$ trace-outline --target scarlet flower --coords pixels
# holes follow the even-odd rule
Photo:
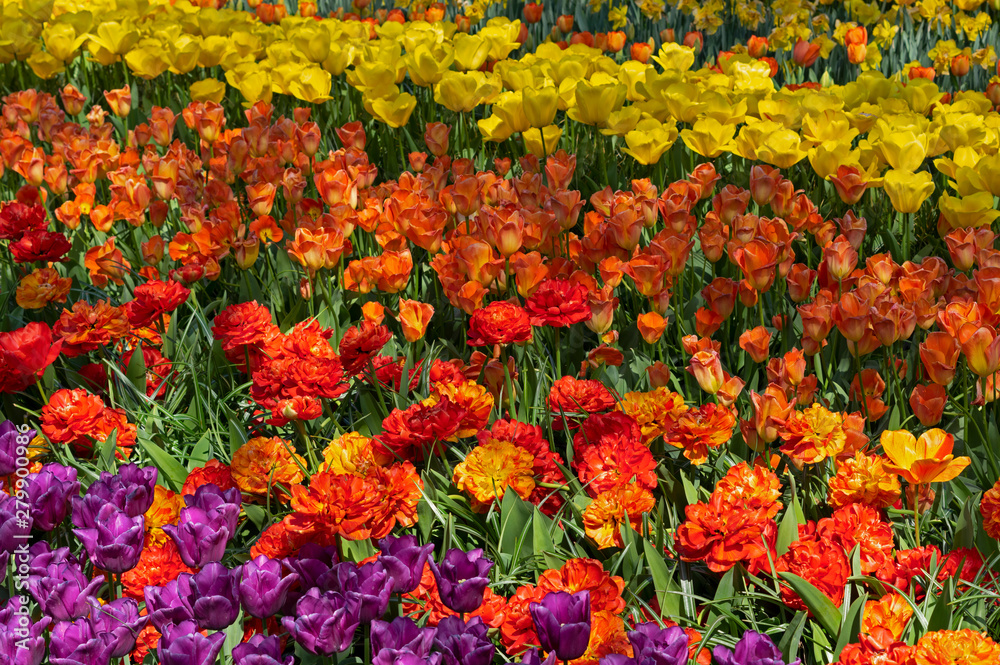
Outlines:
[[[797,466],[804,464],[816,464],[829,457],[837,457],[841,455],[851,455],[862,447],[868,440],[863,433],[864,419],[858,414],[848,414],[831,412],[818,404],[814,404],[803,411],[793,411],[791,415],[785,422],[779,434],[784,442],[780,450],[790,457]]]
[[[463,461],[455,466],[453,482],[458,489],[463,490],[470,495],[473,509],[479,512],[486,512],[493,503],[502,499],[508,487],[523,499],[527,499],[535,487],[532,468],[532,455],[526,450],[516,446],[511,442],[498,439],[486,439],[470,452]]]
[[[828,503],[836,509],[855,503],[860,503],[879,510],[892,506],[900,497],[901,488],[897,475],[886,470],[884,458],[858,451],[855,455],[844,460],[838,466],[836,475],[829,479]]]
[[[45,213],[45,208],[41,205],[27,205],[19,201],[12,201],[5,204],[0,204],[0,240],[9,240],[16,241],[21,239],[26,234],[37,231],[44,231],[48,225]]]
[[[349,328],[345,333],[339,344],[340,359],[346,375],[354,375],[361,371],[368,366],[370,359],[391,339],[392,334],[387,327],[363,320],[356,326]]]
[[[229,489],[238,488],[232,476],[230,467],[215,459],[211,459],[205,465],[191,469],[183,485],[181,495],[186,496],[195,494],[198,487],[208,484],[214,484],[224,491]]]
[[[865,574],[870,574],[882,568],[891,557],[894,549],[892,529],[889,524],[881,520],[876,510],[864,504],[858,503],[851,503],[835,511],[832,517],[820,519],[816,526],[816,533],[819,537],[842,547],[845,553],[850,553],[856,545],[859,546],[861,569]]]
[[[179,306],[187,300],[190,290],[178,282],[171,280],[166,282],[159,280],[151,280],[135,287],[132,300],[125,305],[127,310],[130,323],[136,327],[145,327],[161,321],[164,314],[172,312]]]
[[[593,498],[605,491],[634,482],[639,486],[649,490],[655,489],[658,483],[656,473],[656,462],[648,448],[637,439],[620,435],[611,434],[601,437],[597,442],[581,445],[575,445],[573,464],[588,494]]]
[[[539,597],[554,592],[576,593],[582,591],[589,591],[592,612],[605,611],[619,615],[627,606],[622,594],[625,586],[623,578],[607,573],[599,561],[588,558],[573,558],[568,560],[557,570],[549,569],[539,575],[537,593]]]
[[[144,596],[144,587],[149,586],[162,586],[174,580],[182,573],[192,574],[196,572],[184,563],[173,540],[168,538],[162,542],[155,544],[148,544],[144,547],[137,565],[132,569],[123,573],[121,579],[125,596],[141,601]]]
[[[454,439],[467,410],[447,399],[442,399],[431,405],[415,404],[404,410],[395,409],[383,420],[382,427],[383,431],[377,438],[375,455],[378,462],[384,464],[396,459],[408,461],[420,461],[433,450],[434,444],[443,444]],[[438,453],[443,446],[438,446]]]
[[[675,547],[681,559],[687,561],[704,561],[712,572],[725,572],[741,561],[748,561],[768,554],[762,538],[767,521],[767,510],[763,508],[745,508],[729,503],[723,493],[716,491],[707,503],[699,502],[685,507],[686,521],[678,527],[675,537]]]
[[[276,559],[294,555],[304,545],[310,541],[310,534],[292,530],[288,528],[288,521],[289,515],[282,520],[277,522],[266,528],[259,538],[250,549],[250,555],[254,558],[261,555]]]
[[[294,511],[288,518],[288,529],[295,531],[312,534],[314,541],[321,545],[334,544],[336,535],[351,541],[370,538],[372,531],[371,520],[375,511],[379,508],[382,496],[368,479],[352,475],[336,475],[326,471],[311,476],[308,489],[302,485],[294,485],[291,489],[292,494],[291,505]]]
[[[936,558],[940,562],[943,556],[937,546],[927,545],[926,546],[905,550],[897,550],[893,559],[888,560],[883,567],[876,572],[876,577],[880,580],[897,588],[905,593],[909,593],[917,600],[921,600],[924,595],[924,588],[922,584],[914,581],[917,576],[925,576],[930,567],[932,560]]]
[[[789,572],[804,578],[830,599],[838,608],[843,602],[847,579],[851,575],[849,563],[842,547],[824,539],[813,536],[807,536],[792,543],[784,554],[778,558],[775,565],[778,572]],[[789,586],[781,585],[781,597],[789,608],[804,611],[808,609],[800,597]]]
[[[571,376],[565,376],[555,381],[550,391],[548,402],[550,411],[554,414],[573,413],[577,414],[582,413],[590,414],[610,410],[615,406],[615,398],[605,385],[595,380],[585,380],[577,379]]]
[[[860,631],[860,637],[866,645],[883,651],[889,649],[891,645],[901,640],[905,628],[913,614],[913,609],[909,604],[900,594],[892,592],[877,600],[866,601]]]
[[[642,530],[642,514],[652,511],[656,502],[652,493],[648,490],[633,484],[616,487],[600,494],[588,505],[583,514],[583,519],[586,535],[594,540],[601,549],[612,547],[624,547],[620,528],[627,516],[632,529],[638,532]]]
[[[776,474],[765,466],[759,463],[753,466],[741,462],[728,470],[725,476],[719,480],[713,493],[721,496],[724,504],[737,508],[751,511],[764,510],[767,519],[773,519],[783,506],[779,499],[781,495],[781,483]]]
[[[141,352],[146,370],[146,395],[152,399],[163,399],[167,389],[167,379],[172,371],[172,364],[170,360],[164,357],[158,348],[147,344],[140,344]],[[137,347],[132,347],[122,355],[121,362],[122,371],[126,372]],[[99,385],[106,386],[106,380]]]
[[[980,512],[983,518],[984,529],[987,535],[996,540],[1000,540],[1000,480],[990,489],[984,492],[981,502],[980,508]]]
[[[529,315],[533,326],[565,327],[590,319],[592,314],[588,301],[589,291],[585,285],[579,282],[560,279],[546,279],[525,302],[525,309]]]
[[[212,329],[213,337],[221,342],[223,350],[227,351],[239,349],[243,347],[258,344],[266,341],[276,327],[272,323],[270,310],[265,306],[254,301],[229,305],[214,318]]]
[[[762,326],[758,326],[742,333],[739,339],[740,348],[747,352],[755,363],[761,363],[765,361],[769,354],[769,346],[771,334],[767,329]]]
[[[960,351],[960,346],[955,337],[946,332],[935,331],[928,334],[927,338],[919,346],[920,358],[927,375],[934,383],[944,386],[949,385],[954,378]]]
[[[43,230],[29,230],[17,240],[10,243],[8,247],[16,263],[43,262],[56,262],[68,260],[64,256],[71,250],[71,243],[62,233]]]
[[[914,387],[909,400],[912,411],[923,426],[932,427],[938,424],[942,417],[944,408],[948,401],[948,393],[944,387],[935,383],[929,384],[920,384]]]
[[[32,322],[23,327],[9,332],[0,332],[0,393],[12,393],[24,390],[31,386],[58,357],[63,344],[62,340],[53,336],[53,331],[43,322]]]
[[[652,391],[646,392],[631,392],[624,395],[618,407],[622,412],[628,415],[638,423],[644,443],[648,445],[657,437],[663,434],[676,419],[682,413],[688,409],[682,396],[669,390],[665,387],[659,387]]]
[[[664,435],[664,442],[683,450],[684,456],[697,466],[707,461],[709,448],[716,448],[728,442],[732,436],[732,430],[736,423],[736,414],[724,406],[708,403],[696,409],[690,409],[681,414]]]
[[[992,665],[1000,660],[1000,645],[984,634],[967,628],[959,630],[939,630],[926,633],[916,644],[912,662],[918,665],[949,665],[953,664],[970,665]]]
[[[63,310],[58,321],[53,326],[53,333],[63,338],[63,354],[68,357],[72,357],[95,350],[125,336],[130,328],[125,307],[112,307],[107,301],[101,301],[92,306],[84,300],[74,302],[71,310]]]

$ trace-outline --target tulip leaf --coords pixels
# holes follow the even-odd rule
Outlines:
[[[669,571],[663,557],[649,541],[643,539],[644,555],[653,581],[661,616],[675,617],[681,614],[681,603],[680,590]]]
[[[526,503],[513,491],[506,491],[501,502],[501,527],[499,552],[511,556],[512,563],[533,556],[533,533],[528,527],[533,516],[532,507]]]
[[[188,475],[187,471],[173,456],[158,445],[150,440],[140,436],[137,440],[139,444],[151,459],[162,475],[159,479],[167,482],[172,490],[180,491]]]
[[[953,612],[952,600],[954,595],[954,578],[949,578],[943,583],[941,592],[935,597],[932,610],[927,621],[927,632],[942,630],[946,630],[952,628],[951,624]]]
[[[247,441],[246,436],[237,425],[235,420],[230,420],[228,424],[230,436],[230,452],[231,456],[236,454],[236,453]]]
[[[830,599],[812,584],[803,578],[792,573],[779,571],[779,576],[791,586],[792,590],[798,595],[829,637],[836,637],[839,632],[841,621],[841,615],[838,609]]]
[[[804,611],[798,611],[793,618],[785,630],[784,635],[777,646],[783,655],[783,660],[789,663],[793,662],[796,658],[798,650],[801,645],[802,637],[808,618],[808,613]]]
[[[971,548],[975,547],[975,540],[976,530],[978,523],[979,511],[977,508],[980,502],[980,495],[976,494],[965,501],[956,523],[952,546],[955,548]],[[961,483],[961,481],[957,481],[953,486]]]
[[[863,609],[868,597],[866,593],[862,593],[851,605],[841,623],[840,629],[835,648],[834,655],[838,657],[845,647],[850,643],[856,642],[860,628]]]
[[[532,521],[532,527],[533,547],[535,552],[541,554],[545,562],[546,567],[550,569],[556,569],[560,568],[563,562],[554,552],[555,548],[551,530],[552,522],[535,506]]]
[[[99,451],[99,458],[102,468],[107,471],[113,473],[115,472],[115,453],[118,430],[114,428],[101,444]]]
[[[250,504],[244,504],[244,510],[247,516],[254,525],[258,528],[262,528],[263,525],[266,518],[266,512],[262,506]]]
[[[794,506],[790,506],[786,509],[779,526],[775,546],[775,550],[778,556],[785,554],[788,550],[791,544],[799,538],[798,528],[799,523]]]
[[[141,395],[146,395],[146,368],[141,344],[133,348],[132,354],[126,370],[126,376],[130,382]]]
[[[244,616],[241,609],[239,617],[235,622],[225,629],[225,640],[223,644],[223,654],[226,659],[232,659],[232,650],[243,641],[244,633]]]

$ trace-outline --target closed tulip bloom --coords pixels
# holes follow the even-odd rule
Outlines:
[[[833,184],[841,201],[849,205],[854,205],[861,199],[867,188],[868,181],[862,170],[855,166],[842,165],[837,168],[836,175],[830,175],[826,178]]]
[[[132,569],[137,565],[143,549],[145,534],[145,521],[143,516],[129,517],[125,512],[110,504],[106,504],[98,514],[94,528],[72,530],[83,545],[94,565],[103,570],[114,573],[121,573]]]
[[[755,363],[762,363],[769,357],[769,346],[771,335],[764,326],[758,326],[741,334],[739,341],[740,348],[747,352]]]
[[[475,549],[468,552],[455,548],[448,551],[440,564],[429,561],[442,602],[450,609],[459,613],[468,613],[477,609],[482,605],[485,589],[489,583],[488,574],[494,563],[483,556],[483,549]]]
[[[552,124],[558,107],[559,95],[558,89],[552,85],[543,87],[531,87],[523,89],[523,96],[524,112],[531,126],[537,128],[542,128]]]
[[[439,621],[433,643],[433,650],[441,654],[441,665],[491,665],[497,649],[487,635],[487,627],[480,617],[475,617],[468,622],[463,621],[460,617],[450,616]]]
[[[946,482],[958,476],[972,461],[967,457],[955,457],[952,453],[954,442],[954,436],[940,429],[932,429],[924,432],[918,439],[906,430],[886,431],[882,433],[880,441],[884,451],[892,462],[885,465],[886,469],[899,474],[910,483],[916,485],[935,482]]]
[[[25,490],[30,506],[35,528],[45,531],[51,531],[64,522],[68,513],[70,498],[79,495],[80,485],[77,479],[77,469],[59,464],[47,464],[37,473],[28,475],[25,481]]]
[[[602,665],[686,665],[688,657],[688,637],[684,630],[677,626],[662,628],[655,622],[646,622],[636,626],[635,630],[629,632],[628,637],[633,649],[633,657],[618,655],[611,655],[601,660]]]
[[[718,351],[710,350],[696,352],[689,362],[688,370],[695,378],[702,390],[713,395],[719,391],[724,381],[724,376]]]
[[[930,427],[938,424],[943,416],[943,411],[948,401],[948,393],[944,387],[935,383],[915,386],[910,396],[909,403],[914,414],[923,426]]]
[[[959,330],[959,339],[970,370],[978,376],[983,377],[989,376],[1000,370],[1000,337],[992,327],[987,325],[978,326],[974,323],[967,323]]]
[[[98,512],[107,503],[115,505],[131,518],[145,514],[153,503],[157,474],[157,467],[140,467],[133,463],[119,468],[116,474],[102,472],[98,480],[89,486],[85,498],[73,497],[73,524],[80,528],[92,528]]]
[[[434,550],[434,544],[420,545],[416,536],[411,535],[389,536],[377,542],[381,552],[379,559],[387,570],[392,581],[392,593],[403,594],[408,593],[416,589],[419,584],[428,557]]]
[[[934,192],[935,186],[931,174],[926,171],[920,171],[916,173],[895,169],[891,169],[885,173],[883,187],[893,207],[897,212],[906,213],[914,213],[918,211],[925,200]]]
[[[551,652],[555,652],[558,659],[568,661],[581,657],[587,650],[591,634],[590,597],[589,591],[582,591],[572,594],[560,591],[547,593],[539,603],[530,603],[529,608],[542,649]]]
[[[19,545],[26,543],[29,539],[33,523],[30,512],[25,519],[24,510],[19,509],[17,497],[12,496],[0,496],[0,552],[13,553]]]
[[[226,639],[225,632],[215,632],[206,636],[201,633],[193,622],[186,621],[176,625],[172,624],[164,626],[157,648],[157,654],[161,665],[212,665],[216,661]]]
[[[858,262],[858,252],[843,236],[839,236],[835,241],[825,247],[823,251],[823,258],[830,276],[836,280],[847,278],[856,267]]]
[[[13,596],[0,611],[0,658],[10,665],[40,665],[44,659],[46,648],[45,630],[52,622],[51,617],[44,616],[36,622],[32,622],[26,606],[23,613],[20,596]]]
[[[276,635],[266,636],[257,633],[247,641],[234,647],[232,652],[233,658],[233,665],[294,665],[295,659],[294,655],[290,654],[283,658],[282,651],[281,639]]]
[[[224,491],[214,484],[209,483],[198,488],[193,495],[183,497],[188,506],[181,510],[180,518],[177,525],[167,525],[162,528],[174,541],[185,564],[194,568],[202,568],[207,563],[221,560],[228,540],[234,534],[242,502],[238,488],[234,488]]]
[[[350,562],[339,564],[337,571],[338,590],[348,598],[357,602],[360,621],[367,623],[382,616],[387,609],[392,590],[392,582],[386,568],[379,560],[358,566]]]
[[[298,574],[294,573],[282,576],[282,566],[280,561],[261,555],[244,564],[239,584],[239,595],[242,606],[249,615],[259,618],[267,618],[276,614],[285,603],[289,588],[299,580]]]
[[[434,312],[434,306],[417,301],[400,298],[399,303],[399,315],[398,319],[403,330],[404,336],[408,342],[414,342],[424,337],[427,327]]]
[[[85,617],[71,622],[63,621],[56,624],[51,634],[49,660],[54,665],[95,665],[109,662],[111,655],[111,646],[104,642]]]
[[[295,616],[285,616],[282,620],[283,625],[297,643],[313,654],[327,656],[344,651],[349,647],[360,622],[357,601],[336,592],[321,593],[318,588],[312,588],[296,604]]]
[[[371,649],[373,665],[393,665],[398,654],[409,653],[423,658],[428,656],[436,633],[436,629],[428,627],[420,628],[410,617],[398,617],[389,622],[377,620],[372,622],[371,631]]]
[[[143,594],[147,613],[156,629],[162,632],[165,626],[194,620],[190,610],[182,601],[179,594],[178,580],[174,579],[162,586],[147,585],[143,590]]]
[[[236,620],[240,610],[239,599],[240,569],[230,570],[220,563],[208,563],[197,573],[193,575],[183,573],[177,577],[178,595],[182,604],[187,608],[196,624],[202,629],[220,630],[229,626]]]
[[[149,616],[140,616],[138,603],[130,598],[120,598],[102,605],[96,598],[90,598],[91,611],[88,620],[94,632],[107,648],[110,658],[115,659],[124,657],[134,649],[137,636],[149,620]]]
[[[922,363],[928,376],[933,382],[943,386],[949,385],[954,379],[961,348],[957,340],[946,332],[936,331],[928,334],[927,338],[919,346],[919,352]]]
[[[39,604],[43,612],[57,621],[69,621],[86,615],[89,611],[89,598],[93,596],[105,581],[103,574],[88,580],[77,561],[66,558],[59,560],[61,556],[69,556],[68,547],[54,552],[38,556],[32,562],[28,577],[28,590]]]

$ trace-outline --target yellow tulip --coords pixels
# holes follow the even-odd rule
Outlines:
[[[549,125],[542,128],[531,128],[522,133],[526,149],[532,154],[541,159],[556,152],[562,133],[562,129],[555,125]]]
[[[454,42],[454,52],[453,59],[460,70],[467,71],[479,70],[485,62],[490,53],[491,44],[482,36],[461,33],[456,35]]]
[[[581,81],[576,85],[575,106],[569,109],[568,113],[571,118],[584,124],[604,127],[610,115],[621,108],[625,99],[626,87],[617,81],[597,84],[587,81]]]
[[[852,150],[850,140],[846,141],[828,141],[818,144],[807,152],[809,161],[817,175],[822,179],[826,179],[831,175],[835,174],[840,166],[852,165],[860,167],[860,150]]]
[[[184,34],[173,40],[167,42],[167,52],[166,56],[171,72],[175,74],[185,74],[191,72],[198,65],[201,55],[201,42],[199,38]]]
[[[349,84],[363,92],[368,89],[383,89],[396,83],[395,71],[384,63],[375,61],[360,62],[355,69],[347,71],[347,80]]]
[[[790,129],[782,128],[768,135],[757,150],[757,159],[782,169],[789,168],[803,159],[807,154],[807,150],[802,149],[804,145],[798,133]]]
[[[693,151],[705,157],[713,158],[718,156],[725,150],[731,150],[733,146],[733,137],[735,133],[735,125],[724,125],[713,118],[703,118],[696,121],[691,129],[685,129],[680,132],[680,136],[687,147]]]
[[[755,121],[749,118],[747,123],[741,130],[735,141],[735,147],[738,154],[747,159],[758,160],[757,151],[765,142],[771,134],[785,128],[782,124],[769,120]]]
[[[89,37],[85,34],[78,34],[74,26],[68,23],[59,22],[50,25],[43,29],[42,37],[47,53],[57,60],[65,63],[73,59]]]
[[[577,80],[582,80],[587,78],[590,66],[589,63],[580,58],[570,57],[565,57],[552,64],[552,77],[555,82],[559,84],[568,79]]]
[[[655,70],[650,65],[641,63],[634,60],[629,60],[622,64],[618,72],[619,79],[626,87],[626,99],[631,102],[642,101],[647,98],[638,90],[638,84],[646,82],[647,72],[651,72],[655,74]]]
[[[330,93],[332,86],[332,78],[330,74],[318,66],[310,66],[302,69],[297,76],[288,81],[286,86],[291,95],[300,100],[311,103],[319,103],[331,99]]]
[[[544,80],[545,76],[540,76],[533,67],[526,66],[520,62],[507,60],[495,64],[494,73],[500,76],[504,88],[513,91],[517,91],[522,90],[527,87],[533,87],[540,84],[539,79]]]
[[[229,42],[225,37],[219,36],[208,36],[201,39],[198,61],[199,67],[208,68],[218,66],[229,47]]]
[[[338,77],[343,75],[348,66],[353,64],[356,54],[356,50],[354,45],[349,43],[345,44],[334,42],[331,43],[328,57],[322,63],[325,70]]]
[[[192,83],[189,89],[190,98],[194,101],[212,101],[216,103],[221,103],[225,96],[226,90],[226,84],[213,78],[208,78],[203,80]]]
[[[758,110],[761,119],[775,122],[787,128],[795,128],[801,125],[803,113],[802,105],[796,100],[791,98],[786,94],[779,93],[770,99],[759,101]]]
[[[846,114],[840,111],[828,110],[818,113],[808,113],[802,119],[801,132],[802,138],[811,144],[817,146],[829,141],[841,143],[845,142],[850,143],[859,133],[857,129],[853,128]]]
[[[403,57],[411,79],[416,85],[423,87],[430,87],[439,82],[445,73],[450,67],[455,58],[455,52],[443,45],[436,45],[432,47],[425,44],[419,44],[414,51]]]
[[[486,75],[481,72],[459,72],[449,71],[444,73],[440,81],[434,88],[434,98],[436,102],[454,112],[469,112],[488,100],[492,100],[500,89],[499,79],[494,75]]]
[[[331,43],[331,36],[330,31],[323,27],[320,22],[309,21],[296,27],[290,34],[290,42],[311,61],[318,64],[324,62],[329,55]]]
[[[883,187],[895,210],[902,213],[913,213],[917,211],[925,200],[933,193],[935,188],[931,174],[925,171],[921,171],[917,173],[893,169],[886,172],[884,176]]]
[[[517,41],[520,30],[520,21],[512,21],[503,17],[498,17],[489,20],[486,27],[479,31],[478,35],[486,39],[490,46],[489,58],[495,61],[500,61],[506,59],[510,53],[521,46]]]
[[[928,138],[927,134],[909,131],[895,131],[883,137],[881,142],[876,145],[879,150],[883,159],[891,168],[906,171],[916,171],[922,164],[928,154]]]
[[[1000,154],[995,155],[984,156],[977,165],[977,171],[982,177],[989,191],[995,196],[1000,196]]]
[[[523,132],[530,128],[530,123],[525,113],[523,101],[523,97],[521,92],[503,92],[498,98],[493,106],[493,114],[500,118],[513,132]]]
[[[679,82],[667,85],[662,91],[662,98],[671,116],[677,120],[689,124],[694,124],[699,117],[707,108],[707,104],[699,102],[700,89],[692,83]],[[651,83],[647,76],[647,90]],[[654,94],[649,94],[650,99],[654,98]],[[638,89],[644,89],[641,84]]]
[[[996,218],[1000,216],[1000,211],[994,210],[993,195],[986,190],[960,198],[944,193],[938,201],[939,208],[942,216],[952,228],[990,226]]]
[[[31,54],[26,60],[27,64],[31,67],[32,71],[41,79],[47,80],[66,70],[64,61],[59,59],[44,51],[38,50]]]
[[[666,151],[670,149],[678,137],[678,132],[675,126],[662,124],[654,120],[640,122],[635,130],[628,132],[625,136],[625,140],[628,147],[621,151],[630,155],[640,164],[648,165],[657,163]]]
[[[3,16],[0,25],[0,62],[8,62],[13,59],[24,60],[39,48],[38,38],[43,28],[39,22],[25,19],[20,17],[10,18]]]
[[[100,64],[107,66],[119,61],[139,41],[140,33],[130,22],[107,21],[98,25],[87,45],[88,50]]]
[[[972,461],[967,457],[956,457],[952,454],[954,442],[954,436],[936,428],[926,431],[918,439],[906,430],[884,431],[880,440],[883,450],[890,461],[884,465],[886,470],[899,474],[912,485],[918,485],[936,482],[947,482],[957,477]]]
[[[488,118],[477,120],[477,125],[485,141],[498,142],[504,141],[513,135],[514,131],[503,119],[495,114],[491,114]]]
[[[154,79],[163,73],[169,68],[169,64],[164,58],[165,48],[159,40],[146,39],[139,42],[135,48],[127,53],[124,58],[126,64],[135,75],[146,80]]]
[[[244,63],[226,72],[226,78],[229,84],[240,91],[246,106],[251,106],[258,101],[270,102],[273,94],[272,79],[270,73],[264,70],[254,63]]]
[[[371,101],[371,112],[375,118],[393,128],[398,128],[407,123],[416,106],[417,100],[413,95],[404,92],[393,98],[388,99],[384,98],[375,99]]]
[[[944,93],[940,91],[937,85],[931,81],[921,78],[911,80],[900,92],[900,95],[913,112],[923,116],[928,114],[930,108],[944,97]]]
[[[531,126],[537,128],[551,125],[557,110],[558,92],[556,88],[551,86],[536,88],[526,88],[522,91],[525,114]]]
[[[955,151],[961,147],[971,147],[978,146],[988,139],[988,132],[983,115],[971,113],[948,114],[940,119],[940,139],[945,145],[947,150]],[[945,150],[937,150],[934,152],[945,152]]]
[[[642,116],[642,112],[638,106],[632,105],[624,107],[617,111],[610,114],[607,123],[607,127],[599,131],[605,135],[623,136],[635,129]],[[663,122],[657,118],[656,120]]]
[[[652,59],[661,66],[664,70],[685,72],[694,64],[695,56],[693,48],[674,43],[664,43],[657,54]]]

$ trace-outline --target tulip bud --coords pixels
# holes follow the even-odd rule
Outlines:
[[[668,366],[661,361],[657,361],[647,367],[646,371],[649,378],[651,387],[655,389],[666,386],[669,384],[671,374]]]
[[[697,31],[692,31],[685,34],[683,44],[685,46],[694,49],[695,54],[700,54],[703,48],[704,38],[701,32]]]
[[[113,114],[119,117],[124,117],[128,115],[131,109],[132,97],[130,89],[130,85],[126,84],[123,88],[103,92],[106,101]]]
[[[648,63],[653,51],[653,44],[646,42],[634,42],[630,48],[630,58],[643,64]]]
[[[155,235],[147,241],[141,243],[140,245],[143,261],[149,265],[153,266],[157,264],[163,259],[165,247],[162,237],[158,235]]]
[[[662,44],[672,43],[676,42],[675,30],[672,28],[665,28],[660,31],[660,39]]]
[[[573,31],[574,21],[574,17],[571,15],[561,15],[557,18],[556,25],[559,31],[563,34],[569,34]]]
[[[88,98],[80,92],[75,86],[68,84],[60,92],[60,96],[65,110],[68,115],[75,116],[82,112]]]
[[[749,55],[754,58],[761,58],[766,55],[769,49],[769,44],[767,38],[754,35],[749,38],[747,46]]]
[[[719,391],[724,381],[724,376],[718,352],[714,351],[699,351],[692,356],[687,369],[695,378],[702,390],[714,395]]]
[[[541,20],[544,7],[543,3],[528,2],[523,9],[523,17],[526,24],[533,24],[537,23]]]
[[[443,123],[436,122],[432,123],[427,123],[424,136],[425,143],[433,156],[438,157],[446,155],[448,151],[451,127]]]
[[[970,67],[970,60],[969,56],[961,53],[953,57],[950,67],[951,75],[958,77],[963,77],[969,73]]]

